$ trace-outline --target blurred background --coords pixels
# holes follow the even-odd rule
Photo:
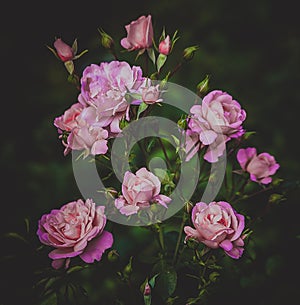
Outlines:
[[[7,3],[3,13],[8,19],[1,19],[1,70],[2,104],[4,108],[1,119],[2,129],[0,158],[2,179],[2,206],[1,233],[14,232],[25,233],[24,217],[29,219],[33,243],[39,244],[35,236],[37,221],[42,214],[80,197],[73,175],[70,156],[64,157],[62,146],[53,123],[53,119],[75,102],[78,94],[73,85],[67,82],[67,73],[62,63],[53,56],[45,45],[53,46],[55,37],[60,37],[69,45],[77,37],[79,52],[88,49],[88,53],[75,62],[79,74],[87,65],[109,59],[105,50],[101,47],[98,29],[102,28],[115,39],[117,50],[121,50],[119,42],[126,34],[124,26],[142,15],[152,14],[156,40],[160,35],[164,26],[167,34],[173,34],[177,29],[180,37],[175,46],[179,58],[183,49],[188,46],[199,45],[199,49],[190,65],[186,66],[171,80],[194,91],[198,82],[210,74],[210,89],[220,89],[231,94],[247,112],[247,118],[244,125],[248,131],[256,131],[256,135],[248,142],[261,152],[266,151],[274,155],[281,166],[278,176],[291,184],[288,199],[275,207],[265,221],[258,225],[256,234],[260,234],[256,257],[252,265],[242,266],[240,271],[226,270],[217,284],[208,304],[228,303],[233,304],[245,304],[272,305],[285,303],[298,305],[299,295],[297,275],[299,271],[299,212],[299,190],[294,186],[299,177],[299,160],[300,150],[298,130],[299,114],[300,21],[295,1],[287,0],[283,2],[269,0],[251,1],[223,1],[219,0],[177,1],[111,1],[83,2],[78,5],[73,2],[41,2],[31,5],[24,1],[19,4]],[[2,253],[0,305],[32,304],[32,286],[34,278],[31,252],[19,241],[13,241],[1,236]],[[136,246],[131,238],[124,236],[124,245],[129,242],[128,251]]]

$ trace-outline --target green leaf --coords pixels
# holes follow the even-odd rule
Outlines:
[[[6,237],[19,239],[20,240],[26,243],[28,243],[28,242],[24,237],[19,234],[15,232],[10,232],[4,235],[6,236]]]
[[[256,134],[256,131],[250,131],[246,132],[243,136],[243,139],[246,140],[248,140],[252,135]]]
[[[149,48],[148,50],[147,48],[147,52],[149,57],[155,66],[155,64],[156,60],[154,50],[153,48]]]
[[[167,56],[163,54],[159,54],[159,57],[158,55],[156,66],[157,64],[157,71],[159,72],[162,67],[165,63],[167,59]]]
[[[76,55],[76,54],[78,50],[78,48],[77,39],[75,39],[72,45],[72,50],[74,55]]]
[[[137,119],[139,119],[140,114],[145,111],[148,107],[149,105],[143,102],[139,105],[139,107],[137,113]]]
[[[66,68],[70,75],[72,75],[74,71],[74,64],[72,60],[70,60],[65,62],[64,63],[64,64]]]
[[[39,304],[41,305],[57,305],[57,296],[55,292],[54,292],[48,296]]]
[[[79,265],[75,266],[74,266],[67,270],[69,271],[65,272],[68,274],[78,271],[79,271],[85,268],[86,268],[86,266],[82,266]]]
[[[177,274],[173,267],[166,267],[159,275],[157,281],[157,288],[160,295],[165,299],[166,299],[173,294],[176,288],[177,284]]]
[[[148,282],[152,289],[153,287],[154,289],[156,278],[157,278],[159,274],[155,274]]]

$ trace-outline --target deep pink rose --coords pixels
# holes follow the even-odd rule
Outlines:
[[[141,68],[136,66],[131,67],[127,62],[112,61],[110,62],[103,62],[99,65],[93,64],[85,68],[81,81],[81,92],[78,98],[79,102],[84,105],[91,105],[95,107],[97,111],[99,126],[104,127],[109,126],[112,133],[118,133],[121,131],[119,125],[120,120],[125,117],[129,121],[129,109],[130,105],[126,99],[126,94],[131,93],[136,93],[141,95],[141,86],[145,85],[146,78],[143,77]]]
[[[256,148],[250,147],[246,148],[240,148],[237,154],[237,159],[242,169],[250,174],[250,179],[253,181],[258,182],[263,184],[267,184],[271,183],[272,179],[270,176],[275,174],[278,169],[279,169],[280,165],[276,162],[274,157],[267,153],[260,153],[258,156],[257,153]]]
[[[217,202],[212,202],[208,204],[200,202],[195,205],[192,211],[192,221],[195,228],[188,226],[183,227],[186,234],[186,240],[192,238],[204,243],[207,247],[215,249],[219,247],[223,249],[227,255],[236,259],[240,258],[244,250],[243,248],[244,242],[241,234],[244,229],[244,216],[235,211],[228,202],[222,201]]]
[[[210,146],[204,157],[208,162],[216,162],[223,153],[226,147],[225,143],[232,138],[237,138],[243,135],[244,131],[242,127],[242,124],[246,117],[246,112],[241,108],[240,104],[236,101],[228,94],[219,90],[216,90],[211,92],[204,97],[201,105],[195,105],[190,108],[191,116],[189,120],[189,127],[193,133],[198,133],[200,142],[205,146],[208,145]]]
[[[133,50],[150,48],[152,46],[153,42],[153,29],[152,24],[151,15],[146,16],[148,17],[142,16],[140,17],[136,20],[125,26],[125,28],[127,32],[127,37],[122,39],[121,42],[122,47],[129,50],[129,51]]]
[[[159,43],[159,53],[163,54],[164,55],[169,55],[171,48],[171,43],[169,35],[167,35],[166,38]]]
[[[63,41],[61,41],[63,40],[59,38],[55,40],[54,45],[55,48],[58,56],[63,62],[65,62],[73,59],[74,56],[73,49]]]
[[[99,124],[97,115],[95,107],[90,106],[85,108],[76,118],[77,126],[73,128],[69,135],[67,139],[65,154],[70,150],[83,150],[85,151],[84,155],[86,156],[90,154],[95,155],[101,154],[105,154],[108,150],[107,141],[108,135],[108,131],[101,127],[101,124]]]
[[[77,116],[82,112],[83,108],[83,106],[79,103],[75,103],[68,109],[64,112],[64,114],[56,118],[55,117],[54,124],[60,131],[70,131],[74,128],[78,126],[78,124],[76,120]]]
[[[151,203],[158,203],[167,208],[167,205],[172,199],[164,195],[160,194],[161,183],[157,176],[156,176],[145,168],[141,168],[134,174],[128,171],[125,173],[122,186],[122,195],[115,200],[115,205],[120,212],[126,216],[137,213],[140,209],[144,207],[149,207]]]
[[[104,213],[105,207],[96,205],[91,199],[84,200],[79,200],[67,203],[59,209],[54,209],[48,214],[44,214],[39,221],[38,226],[37,234],[41,242],[46,245],[56,248],[49,253],[49,257],[53,260],[52,265],[56,270],[64,265],[67,268],[72,257],[79,256],[84,262],[89,263],[100,260],[104,251],[112,246],[113,242],[113,237],[111,233],[103,230],[106,224],[106,217]]]

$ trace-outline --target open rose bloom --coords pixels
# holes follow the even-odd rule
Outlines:
[[[249,147],[244,149],[245,148],[239,149],[237,155],[237,159],[242,169],[250,174],[250,179],[255,182],[258,182],[264,184],[268,184],[272,182],[272,178],[270,176],[275,174],[278,169],[279,169],[280,165],[276,161],[274,157],[267,153],[261,153],[257,155],[256,148]]]
[[[79,200],[67,203],[59,209],[54,209],[48,214],[43,215],[39,221],[37,234],[41,242],[46,245],[56,248],[49,253],[49,257],[53,259],[52,266],[56,269],[60,268],[65,265],[66,269],[69,265],[71,257],[79,256],[84,262],[89,263],[100,260],[104,251],[112,246],[113,242],[113,237],[111,233],[103,230],[106,224],[106,217],[104,213],[105,206],[98,206],[90,199],[84,200]]]
[[[222,201],[217,202],[212,202],[208,204],[200,202],[195,205],[192,211],[192,222],[195,228],[188,226],[184,227],[184,231],[186,234],[186,240],[192,238],[193,238],[206,245],[207,247],[215,249],[220,247],[224,250],[226,254],[235,259],[240,258],[244,250],[244,242],[241,236],[242,232],[244,229],[244,216],[235,211],[228,202]]]
[[[157,176],[150,172],[145,168],[141,168],[134,174],[128,171],[125,173],[123,182],[122,187],[122,195],[115,199],[115,205],[117,209],[119,209],[120,213],[127,216],[137,213],[141,208],[149,207],[152,203],[157,203],[167,208],[167,204],[171,202],[171,198],[161,194],[160,195],[161,183]]]
[[[97,120],[98,126],[105,127],[112,133],[117,133],[121,132],[119,125],[120,120],[124,118],[129,119],[129,109],[130,105],[126,99],[126,93],[133,93],[142,95],[142,88],[146,83],[146,78],[143,77],[141,68],[136,66],[131,67],[127,62],[112,61],[110,62],[103,62],[99,65],[93,64],[89,66],[83,71],[83,75],[81,79],[81,92],[78,98],[79,102],[84,106],[89,105],[93,106],[96,110],[98,116]]]
[[[61,137],[66,148],[64,152],[65,156],[70,150],[83,150],[85,158],[88,154],[96,155],[101,154],[105,154],[108,149],[107,144],[108,132],[106,129],[102,128],[99,122],[97,113],[95,108],[91,106],[85,107],[78,103],[74,103],[70,109],[66,110],[62,116],[58,117],[54,120],[54,124],[58,129],[59,133],[67,132],[67,136],[66,140],[61,134],[60,139]]]
[[[188,128],[196,135],[197,135],[202,147],[205,146],[209,146],[205,155],[204,159],[212,163],[217,162],[219,157],[222,156],[226,148],[226,142],[233,138],[239,138],[244,134],[244,130],[242,124],[246,117],[246,112],[241,108],[240,104],[236,101],[228,94],[219,90],[214,90],[204,97],[201,105],[195,105],[190,108],[191,117],[188,122]]]

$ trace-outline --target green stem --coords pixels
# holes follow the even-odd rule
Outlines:
[[[177,261],[177,258],[180,245],[182,237],[184,226],[187,218],[186,213],[184,210],[183,215],[179,231],[179,233],[176,245],[174,254],[173,259],[173,265],[175,265]]]
[[[167,152],[163,143],[161,139],[161,138],[158,137],[158,140],[161,147],[163,151],[167,164],[169,169],[171,170],[171,164],[167,154]]]

